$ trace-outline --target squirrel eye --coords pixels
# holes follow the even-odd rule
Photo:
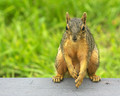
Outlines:
[[[68,27],[66,25],[66,30],[68,30]]]
[[[82,28],[82,31],[86,30],[85,29],[84,25]]]

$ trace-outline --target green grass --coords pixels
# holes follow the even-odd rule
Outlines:
[[[57,0],[59,1],[53,0],[0,0],[0,77],[50,77],[55,75],[55,71],[54,64],[55,58],[57,51],[59,45],[63,34],[65,30],[66,23],[65,16],[66,12],[68,11],[71,17],[77,17],[81,18],[83,12],[87,12],[87,24],[93,35],[99,48],[100,52],[100,66],[97,72],[102,78],[120,78],[120,8],[119,3],[120,5],[120,0],[83,0]]]

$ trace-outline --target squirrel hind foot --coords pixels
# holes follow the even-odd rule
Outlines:
[[[57,75],[52,78],[53,82],[58,83],[62,81],[63,80],[63,76],[61,75]]]
[[[95,75],[91,75],[88,77],[92,80],[90,81],[97,82],[101,81],[101,80],[100,76]]]

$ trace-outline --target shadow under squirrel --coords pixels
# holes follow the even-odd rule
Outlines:
[[[78,88],[81,84],[86,74],[87,72],[89,77],[93,82],[97,82],[101,80],[101,78],[99,76],[95,75],[97,69],[99,65],[99,55],[98,50],[93,37],[90,31],[86,25],[86,19],[87,15],[86,12],[84,12],[82,18],[72,18],[71,20],[67,11],[66,16],[66,23],[67,21],[66,31],[63,36],[61,43],[59,47],[57,56],[56,57],[55,68],[56,66],[57,75],[52,78],[54,82],[59,82],[64,79],[63,78],[66,72],[68,72],[75,80],[76,87]]]

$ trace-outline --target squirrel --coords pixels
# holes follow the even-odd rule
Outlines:
[[[75,80],[75,85],[77,88],[81,85],[84,78],[86,74],[87,73],[91,81],[96,82],[100,81],[101,80],[100,76],[98,76],[95,74],[97,69],[98,69],[99,65],[99,52],[95,43],[95,41],[86,24],[86,20],[87,16],[86,12],[84,12],[82,18],[73,18],[71,19],[68,12],[66,12],[66,31],[63,35],[63,37],[61,41],[61,43],[58,49],[58,52],[56,57],[55,66],[57,73],[57,75],[52,78],[53,82],[60,82],[62,81],[65,74],[67,71]]]

